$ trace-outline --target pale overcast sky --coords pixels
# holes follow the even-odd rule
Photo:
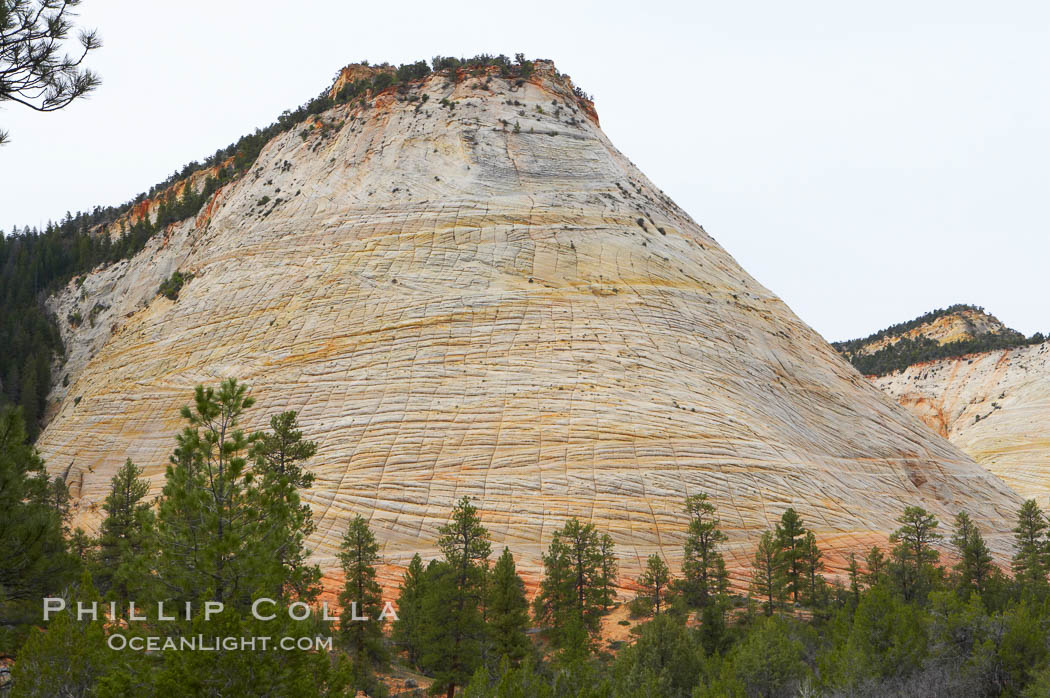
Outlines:
[[[0,126],[10,131],[12,143],[0,149],[0,228],[40,224],[74,210],[125,202],[191,160],[202,158],[322,91],[343,64],[364,60],[399,63],[435,56],[519,52],[550,59],[594,96],[603,127],[614,143],[761,281],[829,340],[854,337],[954,302],[978,303],[1024,333],[1050,330],[1047,287],[1050,235],[1050,2],[782,2],[410,2],[126,1],[83,0],[81,24],[97,27],[106,45],[90,61],[104,81],[94,96],[59,113],[40,115],[8,102],[0,111]]]

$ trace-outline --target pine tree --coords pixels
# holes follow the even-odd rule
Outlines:
[[[597,582],[602,613],[607,614],[615,600],[615,584],[618,571],[618,565],[615,555],[615,547],[612,537],[607,533],[603,533],[598,537],[597,552],[599,559],[599,576]]]
[[[715,507],[707,500],[707,495],[702,493],[686,498],[685,509],[690,519],[685,546],[683,566],[683,578],[679,584],[688,605],[695,608],[704,608],[711,602],[712,598],[723,594],[729,585],[723,558],[717,547],[728,538],[720,529]]]
[[[975,525],[966,512],[962,511],[957,514],[954,519],[953,530],[952,534],[949,540],[960,560],[956,563],[956,571],[960,572],[960,566],[965,563],[964,556],[964,552],[968,541],[970,537],[976,530]]]
[[[897,520],[901,525],[889,538],[893,544],[891,573],[901,593],[906,601],[922,601],[930,587],[933,568],[939,557],[937,550],[932,547],[932,543],[943,537],[935,531],[939,523],[934,516],[920,507],[910,505]]]
[[[718,597],[716,602],[708,603],[698,614],[700,625],[698,632],[699,640],[705,652],[708,656],[724,653],[732,639],[728,631],[726,620],[726,611],[730,602],[725,596]]]
[[[533,601],[533,614],[538,623],[546,628],[548,636],[557,643],[561,641],[561,637],[572,615],[573,602],[574,576],[568,547],[556,531],[547,551],[543,556],[544,575],[539,590]]]
[[[1042,593],[1046,587],[1047,577],[1047,546],[1044,536],[1048,526],[1047,519],[1035,500],[1029,499],[1024,502],[1018,513],[1018,525],[1014,528],[1016,552],[1012,561],[1012,567],[1016,581],[1023,589]]]
[[[814,532],[807,530],[800,549],[800,558],[806,585],[806,601],[812,605],[817,605],[820,599],[819,591],[824,588],[825,580],[820,573],[824,570],[823,555],[817,544]]]
[[[297,412],[287,411],[271,417],[270,423],[271,432],[260,434],[256,437],[253,453],[257,461],[256,469],[286,480],[296,489],[309,489],[314,481],[314,475],[306,471],[302,465],[316,454],[317,446],[315,442],[303,440],[297,419]]]
[[[273,496],[274,482],[290,488],[288,479],[274,476],[258,458],[254,445],[261,435],[246,435],[238,426],[253,403],[245,387],[230,378],[216,389],[197,386],[193,407],[181,410],[189,425],[177,436],[156,516],[155,535],[151,537],[157,555],[155,595],[159,601],[191,602],[197,611],[192,619],[161,623],[153,630],[172,636],[254,637],[262,635],[305,639],[315,635],[318,627],[309,621],[294,621],[287,612],[264,604],[263,609],[275,617],[264,622],[251,614],[252,598],[292,587],[289,571],[277,553],[280,537],[299,533],[288,528],[286,502],[296,500]],[[193,692],[210,695],[318,695],[330,677],[331,662],[325,653],[271,651],[259,648],[249,649],[163,653],[143,686],[111,688],[109,694],[178,695],[193,685]],[[207,601],[221,602],[225,609],[206,621],[201,610]],[[372,692],[378,685],[367,673],[353,676]],[[256,456],[254,472],[248,469],[250,457]],[[336,671],[336,684],[348,678]]]
[[[65,41],[75,26],[77,2],[50,2],[46,0],[4,0],[0,5],[1,32],[0,54],[0,102],[15,102],[41,112],[55,111],[88,94],[101,83],[97,73],[80,66],[88,53],[100,47],[102,43],[95,30],[79,30],[79,45],[72,55],[65,52]],[[8,141],[7,131],[0,131],[0,146]]]
[[[784,602],[787,580],[785,557],[778,543],[778,537],[772,532],[767,530],[762,535],[755,553],[752,580],[752,592],[762,600],[765,615],[771,616],[778,607]]]
[[[114,696],[264,696],[354,695],[354,690],[347,691],[347,678],[358,680],[371,691],[380,684],[366,676],[332,676],[332,659],[327,652],[282,650],[275,645],[281,637],[293,642],[313,639],[323,631],[317,621],[291,621],[287,612],[265,604],[261,610],[274,618],[261,621],[230,606],[207,621],[200,612],[189,622],[158,623],[148,631],[195,637],[202,634],[206,638],[248,638],[266,636],[272,638],[269,648],[227,648],[220,646],[214,651],[189,651],[163,652],[140,668],[127,663],[136,659],[134,652],[115,652],[122,664],[117,671],[107,675],[101,695]],[[351,663],[345,660],[339,668]]]
[[[271,432],[254,435],[252,451],[256,474],[261,476],[257,491],[258,509],[268,512],[259,535],[267,556],[277,560],[283,569],[283,573],[277,583],[274,593],[278,599],[290,595],[307,600],[313,600],[319,591],[320,571],[318,566],[305,563],[310,551],[305,548],[305,541],[315,530],[310,507],[301,502],[300,491],[311,488],[315,476],[304,469],[304,465],[316,452],[316,442],[303,440],[295,411],[286,411],[272,417],[270,421]]]
[[[426,593],[426,573],[420,555],[415,553],[401,580],[397,604],[398,618],[394,622],[392,628],[392,639],[395,645],[405,651],[410,665],[419,668],[421,659],[424,637],[424,601]]]
[[[87,614],[83,620],[77,620],[75,605],[52,615],[46,630],[33,629],[24,645],[19,651],[13,671],[13,696],[92,696],[98,680],[118,661],[120,653],[110,650],[106,645],[104,605],[93,585],[89,573],[85,571],[79,583],[71,589],[70,597],[90,608],[92,603],[97,604],[94,618]]]
[[[793,601],[797,603],[804,588],[804,574],[805,564],[803,558],[803,548],[806,531],[798,514],[793,508],[788,508],[782,515],[781,520],[776,529],[777,544],[781,551],[784,559],[786,580],[786,590],[791,596]]]
[[[379,547],[365,519],[358,514],[349,524],[341,545],[338,556],[345,578],[343,589],[338,597],[342,611],[340,615],[340,635],[343,646],[349,651],[357,667],[365,671],[373,665],[386,663],[387,655],[383,642],[382,623],[378,620],[383,608],[382,591],[376,579],[376,565],[380,560],[378,553]],[[356,616],[368,620],[354,620]]]
[[[777,617],[762,620],[756,623],[749,633],[733,649],[732,672],[742,690],[720,694],[766,698],[799,695],[801,682],[809,671],[804,660],[805,650],[803,643],[791,634],[789,620]]]
[[[568,641],[569,631],[578,627],[592,636],[598,632],[605,601],[603,586],[603,557],[600,547],[600,537],[592,524],[582,524],[574,517],[555,533],[547,553],[543,558],[545,575],[534,603],[534,612],[538,620],[548,628],[557,645],[562,646]]]
[[[927,650],[927,635],[923,626],[922,612],[916,605],[904,602],[885,585],[879,585],[862,594],[860,603],[852,614],[852,625],[841,649],[842,655],[828,668],[830,673],[839,673],[838,682],[848,688],[866,679],[906,676],[920,666]],[[881,692],[876,689],[871,695],[901,695],[886,685]],[[944,695],[940,690],[920,691],[914,695]]]
[[[853,601],[854,607],[859,603],[861,590],[860,587],[860,574],[855,553],[851,551],[849,557],[848,573],[849,579],[849,591]]]
[[[526,633],[529,621],[528,608],[523,580],[517,575],[514,558],[506,546],[503,552],[496,562],[492,570],[488,596],[488,628],[490,633],[494,658],[508,658],[513,666],[518,666],[528,653],[529,643]]]
[[[102,506],[106,515],[101,524],[98,542],[98,585],[104,592],[109,591],[116,600],[125,603],[133,598],[133,590],[139,588],[143,579],[152,567],[149,557],[148,537],[151,532],[153,516],[149,503],[143,501],[148,491],[149,483],[141,479],[142,470],[129,459],[112,478],[110,492]]]
[[[613,684],[616,690],[603,694],[596,691],[584,695],[614,695],[620,698],[644,696],[655,698],[683,698],[696,695],[707,695],[701,692],[705,652],[692,629],[687,628],[684,617],[665,613],[637,627],[637,640],[620,651],[610,673],[614,676]]]
[[[427,624],[423,664],[435,673],[434,690],[445,690],[448,697],[452,698],[457,687],[468,683],[481,661],[481,651],[485,633],[481,612],[481,587],[491,549],[485,529],[469,497],[464,497],[455,505],[450,523],[441,527],[438,544],[445,559],[427,572],[427,595],[425,601]]]
[[[38,398],[38,382],[35,358],[31,355],[27,355],[21,372],[22,382],[20,394],[20,404],[22,408],[22,414],[25,421],[26,428],[30,441],[35,440],[39,430],[40,408]]]
[[[51,387],[51,361],[46,351],[36,351],[33,357],[36,363],[37,393],[37,403],[39,407],[40,417],[43,417]]]
[[[865,583],[870,587],[876,586],[885,579],[886,573],[886,562],[884,554],[878,546],[873,546],[869,551],[865,557],[865,564],[868,571],[864,578]]]
[[[0,407],[0,652],[13,655],[29,625],[38,620],[40,599],[46,596],[53,596],[69,582],[75,568],[75,560],[68,554],[63,535],[63,512],[54,504],[54,485],[49,482],[38,453],[28,442],[24,424],[17,409],[9,407]]]
[[[245,411],[255,403],[246,393],[246,387],[229,378],[218,389],[196,387],[194,408],[182,407],[182,416],[190,423],[177,438],[177,445],[166,471],[166,482],[158,505],[156,545],[159,552],[157,571],[162,598],[197,601],[212,600],[246,610],[250,603],[250,593],[257,588],[273,588],[281,577],[280,561],[262,554],[258,538],[258,523],[267,513],[256,508],[246,467],[251,440],[237,427]]]
[[[652,599],[655,615],[660,615],[666,590],[670,582],[670,573],[667,566],[659,555],[653,554],[648,557],[646,569],[638,580],[638,584],[642,587],[648,597]]]
[[[989,582],[995,571],[993,559],[980,531],[965,512],[961,512],[955,517],[954,531],[950,541],[956,550],[958,561],[954,569],[958,588],[963,592],[974,591],[980,595],[987,591]]]
[[[68,537],[71,533],[69,526],[69,522],[71,514],[71,497],[68,486],[63,476],[59,475],[51,480],[46,491],[46,502],[49,507],[57,513],[62,523],[62,531],[64,536]]]
[[[78,526],[72,532],[68,538],[68,548],[70,553],[75,560],[79,561],[81,568],[87,568],[94,569],[97,565],[97,541],[89,536],[83,528]]]

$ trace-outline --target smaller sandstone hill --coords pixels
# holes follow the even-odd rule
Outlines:
[[[978,306],[956,305],[883,330],[866,338],[833,345],[884,391],[1024,497],[1037,499],[1044,506],[1050,496],[1050,347],[1040,332],[1027,339]]]
[[[991,472],[1000,477],[1021,496],[1036,499],[1044,507],[1050,498],[1050,343],[1042,342],[1028,346],[992,351],[910,366],[905,370],[873,379],[875,384]]]
[[[951,357],[1043,343],[1044,338],[1041,332],[1029,338],[1010,328],[979,306],[957,304],[944,309],[938,309],[907,322],[896,324],[864,338],[832,343],[834,347],[862,373],[871,376],[879,376],[903,370],[912,365]]]

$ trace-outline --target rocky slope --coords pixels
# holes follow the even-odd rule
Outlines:
[[[1016,349],[991,352],[912,366],[904,371],[874,379],[875,384],[918,416],[931,427],[1004,481],[1025,498],[1036,498],[1044,508],[1050,496],[1050,344],[1044,343]]]
[[[945,520],[962,508],[978,513],[997,552],[1004,553],[1017,495],[865,380],[617,151],[600,129],[593,109],[550,64],[541,62],[522,84],[493,75],[431,76],[402,94],[390,89],[365,104],[342,105],[267,144],[249,174],[221,189],[196,219],[174,226],[126,263],[97,271],[52,299],[70,351],[53,416],[38,443],[52,473],[66,473],[77,499],[78,522],[92,525],[113,473],[128,456],[144,467],[156,493],[191,388],[233,375],[251,384],[258,427],[276,410],[298,409],[306,435],[319,443],[315,488],[306,495],[318,519],[317,559],[328,568],[348,517],[360,512],[369,519],[388,562],[403,562],[416,551],[433,556],[437,531],[457,497],[474,495],[496,545],[510,545],[533,575],[553,531],[574,514],[614,535],[625,575],[634,575],[648,554],[661,551],[676,569],[683,537],[682,498],[691,493],[710,492],[730,536],[731,566],[743,567],[758,533],[794,505],[826,546],[837,550],[884,540],[905,504],[923,504]],[[157,287],[175,269],[194,274],[175,302],[156,295]],[[71,311],[99,306],[93,323],[65,324]]]

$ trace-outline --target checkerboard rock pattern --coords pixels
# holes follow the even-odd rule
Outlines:
[[[548,62],[521,84],[492,75],[432,76],[403,95],[391,89],[366,104],[344,104],[269,142],[247,175],[223,188],[198,216],[157,235],[136,258],[96,271],[49,300],[63,325],[68,354],[39,446],[52,474],[65,474],[76,498],[78,524],[95,526],[111,477],[128,456],[144,468],[156,495],[192,387],[234,376],[249,384],[258,403],[248,427],[262,427],[273,412],[297,409],[306,436],[320,445],[309,466],[318,479],[306,496],[319,525],[311,544],[322,567],[335,567],[334,553],[349,517],[360,513],[371,522],[387,564],[405,564],[414,552],[435,556],[437,533],[458,497],[473,496],[496,549],[508,544],[534,578],[553,532],[574,514],[614,536],[624,577],[635,576],[649,554],[659,552],[677,570],[686,521],[680,509],[685,496],[706,491],[722,515],[731,570],[743,571],[758,536],[790,505],[797,509],[838,566],[844,551],[884,540],[904,506],[920,503],[946,521],[961,508],[978,514],[1000,556],[1019,500],[1007,487],[860,376],[779,299],[747,274],[713,239],[608,141],[592,108]],[[174,302],[156,294],[159,283],[176,269],[194,275]],[[72,309],[98,306],[94,322],[73,328],[63,323]]]

